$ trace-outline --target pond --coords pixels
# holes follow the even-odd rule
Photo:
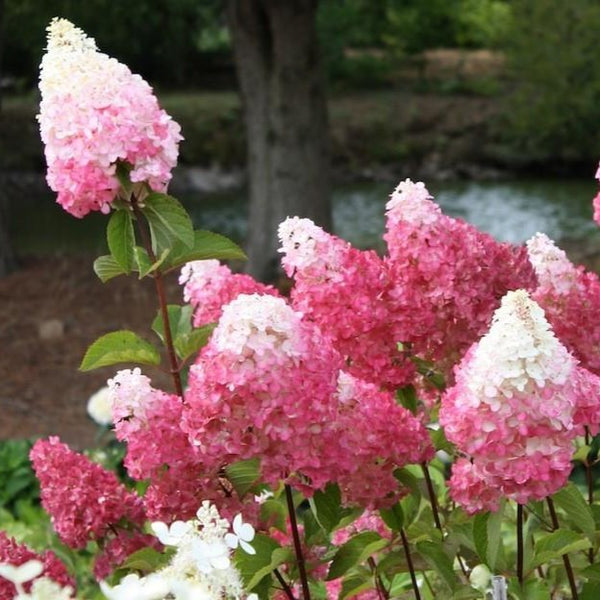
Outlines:
[[[429,185],[429,189],[445,213],[468,221],[502,241],[523,242],[540,230],[555,240],[585,238],[599,231],[592,219],[592,200],[598,188],[595,180],[549,180],[545,179],[484,182],[440,182]],[[76,219],[65,213],[53,202],[53,195],[48,194],[47,198],[26,197],[20,199],[11,206],[10,229],[14,244],[20,253],[72,252],[88,251],[98,253],[105,252],[104,232],[106,221],[104,215],[92,214],[81,220]],[[335,233],[359,247],[375,247],[383,250],[384,210],[393,186],[372,183],[343,186],[335,190],[333,197]],[[181,199],[191,213],[196,226],[222,233],[238,241],[244,239],[246,224],[246,201],[243,192],[212,195],[189,195]]]

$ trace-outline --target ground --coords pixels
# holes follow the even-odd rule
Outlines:
[[[102,386],[120,367],[108,367],[87,373],[78,372],[78,367],[88,345],[101,335],[117,329],[132,329],[150,341],[155,337],[148,327],[157,310],[153,281],[140,282],[134,277],[121,277],[102,285],[92,270],[93,257],[36,258],[25,260],[21,269],[0,281],[1,326],[0,331],[0,439],[37,436],[59,435],[64,441],[78,448],[92,446],[98,430],[86,413],[87,398]],[[180,289],[174,277],[167,281],[169,303],[182,303]],[[168,389],[169,382],[164,374],[148,368],[145,373],[164,389]]]

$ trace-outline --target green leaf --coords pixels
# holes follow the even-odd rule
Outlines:
[[[595,537],[596,528],[593,515],[590,508],[577,487],[574,483],[569,482],[566,486],[553,495],[553,499],[556,505],[562,509],[566,514],[569,524],[577,530],[586,534],[589,539],[593,542]]]
[[[166,249],[171,249],[174,244],[179,241],[190,249],[194,247],[194,232],[192,222],[187,212],[175,197],[159,193],[152,193],[144,199],[144,204],[142,212],[147,219],[150,230],[153,250],[157,254],[161,254]]]
[[[563,529],[559,529],[536,541],[535,547],[535,551],[531,566],[532,569],[538,566],[559,558],[566,554],[590,548],[591,544],[589,540],[581,534],[576,533],[572,531]]]
[[[169,254],[169,249],[164,249],[160,257],[153,263],[151,261],[146,250],[136,245],[133,250],[133,254],[137,271],[138,269],[140,279],[157,270],[165,261]]]
[[[594,581],[589,581],[584,584],[581,592],[579,595],[579,600],[598,600],[600,597],[600,582]]]
[[[572,460],[580,462],[584,464],[588,462],[588,457],[591,450],[591,446],[587,445],[581,445],[576,451],[573,455]]]
[[[121,186],[125,191],[129,195],[132,189],[132,183],[130,179],[130,173],[132,169],[132,165],[124,161],[118,160],[116,164],[116,175],[119,182]]]
[[[241,576],[247,591],[257,586],[260,580],[256,581],[255,575],[268,566],[267,573],[271,573],[272,556],[275,550],[281,549],[280,545],[273,539],[263,534],[257,533],[252,542],[252,546],[257,553],[253,555],[249,554],[240,549],[234,553],[234,558],[235,564]],[[254,583],[252,587],[248,586],[250,582]],[[262,579],[267,575],[264,575],[260,578]]]
[[[127,274],[127,271],[123,269],[111,255],[104,255],[99,257],[94,261],[93,266],[94,271],[100,280],[104,283],[117,276]]]
[[[175,339],[177,336],[189,333],[192,329],[191,320],[193,310],[191,305],[168,305],[167,310],[168,318],[170,326],[172,339]],[[152,330],[158,335],[162,342],[165,342],[164,326],[163,321],[162,312],[159,310],[151,325]]]
[[[452,443],[448,441],[445,435],[444,429],[440,427],[440,428],[434,430],[430,429],[429,432],[436,451],[443,450],[451,454],[454,452],[454,447]]]
[[[396,503],[395,505],[388,509],[379,509],[380,516],[386,525],[395,532],[399,532],[404,525],[404,516],[402,508],[400,503]]]
[[[138,363],[156,365],[160,364],[160,354],[156,348],[133,332],[128,330],[114,331],[98,338],[87,350],[78,370],[87,371],[101,367],[121,363]]]
[[[225,468],[226,475],[236,491],[239,497],[241,498],[252,489],[259,479],[260,473],[260,461],[257,457],[252,459],[240,461],[229,465]]]
[[[246,589],[252,589],[265,577],[271,574],[276,568],[285,563],[294,561],[295,557],[291,548],[276,548],[272,553],[270,562],[266,565],[256,571],[254,575],[246,585]],[[238,552],[243,552],[243,549]]]
[[[128,210],[118,210],[113,212],[107,227],[107,240],[109,249],[114,259],[126,273],[130,273],[133,265],[133,249],[135,245],[135,239],[131,214]]]
[[[396,399],[399,404],[414,414],[416,414],[417,410],[418,401],[415,387],[413,385],[409,385],[404,387],[397,389],[396,394]]]
[[[416,543],[417,550],[421,555],[436,572],[440,576],[442,580],[448,587],[452,591],[457,587],[458,579],[453,568],[452,560],[445,552],[440,542],[424,541]]]
[[[120,565],[119,570],[129,570],[140,571],[145,574],[155,571],[156,569],[165,565],[170,559],[170,553],[165,553],[159,552],[155,549],[150,547],[146,547],[134,552],[126,558],[126,560]]]
[[[354,536],[339,548],[331,563],[326,580],[331,580],[342,576],[355,566],[368,558],[373,554],[386,546],[389,542],[373,531],[364,531]]]
[[[501,535],[501,529],[504,512],[504,503],[496,512],[492,513],[489,512],[476,514],[473,520],[473,537],[476,549],[480,559],[484,563],[489,567],[492,572],[495,570],[498,557],[502,542]]]
[[[364,573],[356,574],[344,578],[338,600],[344,600],[347,598],[354,598],[362,592],[374,588],[373,575],[367,572]]]
[[[315,492],[314,496],[308,501],[317,521],[323,529],[329,533],[337,527],[342,516],[341,495],[338,485],[329,483],[326,487],[324,491],[319,490]]]
[[[191,332],[184,334],[178,335],[174,343],[177,354],[184,361],[192,355],[197,353],[201,348],[205,346],[216,326],[216,323],[212,323],[202,327],[193,329]]]
[[[168,260],[166,264],[166,271],[175,269],[190,261],[197,260],[217,259],[218,260],[245,260],[248,258],[240,247],[223,235],[203,230],[195,230],[194,235],[193,244],[191,248],[180,242],[176,242],[173,246]]]
[[[587,567],[581,572],[581,576],[591,581],[600,583],[600,564],[596,563]]]

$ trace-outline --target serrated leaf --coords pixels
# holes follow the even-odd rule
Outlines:
[[[186,334],[179,335],[174,342],[175,348],[178,355],[184,361],[192,355],[197,353],[201,348],[205,346],[216,326],[216,323],[212,323],[202,327],[193,329],[192,331]]]
[[[376,533],[372,531],[366,531],[357,534],[341,546],[333,558],[326,580],[331,580],[342,576],[355,566],[368,558],[376,552],[382,549],[388,544],[387,540],[383,539]]]
[[[433,430],[429,430],[430,436],[433,444],[436,451],[443,450],[451,454],[453,453],[454,447],[452,443],[448,441],[445,435],[444,429],[440,427],[440,428]]]
[[[309,503],[317,521],[322,528],[329,533],[335,529],[338,525],[342,515],[341,499],[341,495],[338,485],[329,483],[323,491],[318,490],[309,501]]]
[[[114,259],[127,273],[131,272],[134,260],[133,255],[133,250],[135,243],[135,239],[131,214],[126,210],[116,210],[111,216],[107,226],[107,237],[108,247]]]
[[[230,481],[240,498],[250,491],[257,482],[260,475],[260,460],[257,458],[247,460],[239,461],[224,468],[228,479]]]
[[[247,256],[239,246],[223,235],[204,230],[194,230],[193,246],[189,247],[181,242],[176,242],[171,249],[170,255],[165,267],[166,271],[175,269],[190,261],[199,260],[215,259],[220,260],[246,260]]]
[[[404,387],[397,389],[396,394],[396,399],[399,404],[411,412],[411,413],[416,414],[417,410],[417,403],[418,405],[416,390],[413,385],[409,385]]]
[[[193,310],[191,305],[168,305],[167,310],[168,318],[170,326],[172,339],[176,339],[180,335],[188,334],[192,329],[191,319]],[[165,342],[164,326],[163,321],[162,312],[159,310],[151,325],[152,330],[158,335],[162,342]]]
[[[101,367],[121,363],[137,363],[153,365],[160,364],[160,354],[154,346],[133,332],[128,330],[114,331],[98,338],[87,350],[78,370],[87,371]]]
[[[159,193],[151,193],[144,200],[144,205],[141,210],[147,220],[150,229],[153,251],[157,254],[161,254],[166,249],[171,250],[173,245],[180,242],[190,250],[194,245],[194,232],[191,218],[178,200],[171,196]]]
[[[535,547],[535,551],[530,569],[559,558],[566,554],[590,548],[591,544],[589,540],[581,534],[569,530],[559,529],[536,541]]]
[[[577,487],[574,483],[569,482],[566,486],[553,495],[553,502],[564,511],[571,526],[580,531],[586,534],[592,542],[595,538],[595,534],[596,528],[593,515],[590,508]]]
[[[436,572],[452,592],[456,587],[458,583],[458,579],[456,573],[454,572],[452,560],[445,552],[441,544],[429,541],[423,541],[416,544],[417,550],[421,555]]]
[[[132,187],[132,183],[130,179],[130,173],[132,169],[132,165],[124,161],[118,160],[116,164],[116,176],[121,186],[125,191],[128,195],[131,191]]]
[[[271,565],[273,551],[282,548],[275,540],[263,534],[257,533],[252,542],[252,546],[257,553],[253,555],[249,554],[240,549],[234,553],[234,558],[235,564],[241,576],[247,591],[253,589],[247,585],[255,578],[255,574],[266,567]],[[260,582],[255,581],[253,588]]]
[[[153,264],[151,261],[145,249],[138,246],[133,248],[133,254],[137,271],[139,272],[139,280],[157,270],[164,262],[168,256],[170,251],[169,249],[165,249],[157,260]]]
[[[145,574],[155,571],[156,569],[165,565],[169,560],[169,554],[162,553],[151,547],[146,547],[134,552],[126,558],[119,568],[121,570],[127,570],[140,571]]]
[[[104,255],[99,257],[94,261],[93,266],[94,271],[100,280],[104,283],[115,277],[126,274],[127,273],[116,261],[112,255]]]

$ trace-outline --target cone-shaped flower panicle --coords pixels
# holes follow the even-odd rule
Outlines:
[[[597,378],[588,372],[578,368],[576,360],[553,334],[541,308],[522,290],[506,293],[499,309],[495,312],[489,332],[469,350],[455,372],[456,384],[444,394],[439,417],[447,436],[470,460],[459,460],[454,466],[450,485],[452,496],[470,512],[496,508],[500,497],[505,496],[521,503],[541,499],[553,493],[565,484],[571,469],[572,441],[578,432],[576,416],[582,397]]]
[[[223,306],[231,302],[241,294],[260,294],[279,295],[277,291],[273,286],[262,284],[246,274],[235,274],[225,265],[220,264],[218,260],[199,260],[188,263],[182,268],[179,283],[184,286],[183,296],[185,301],[191,304],[194,309],[193,323],[196,328],[217,321],[220,317]]]
[[[180,128],[159,106],[150,86],[139,76],[132,73],[126,66],[98,51],[94,40],[67,20],[56,18],[48,26],[48,46],[41,64],[40,83],[41,101],[38,119],[48,167],[47,178],[49,186],[58,193],[57,201],[71,214],[80,217],[95,209],[107,213],[119,189],[119,183],[115,174],[118,160],[131,165],[130,179],[135,182],[146,181],[154,191],[164,191],[177,160]]]
[[[283,265],[287,275],[294,278],[291,297],[294,308],[316,324],[346,360],[348,372],[357,377],[393,389],[407,384],[414,376],[414,367],[398,350],[397,342],[390,328],[392,317],[385,297],[390,285],[383,262],[374,251],[363,251],[353,248],[348,242],[327,233],[308,219],[293,217],[280,224],[279,233]]]
[[[394,308],[394,338],[398,341],[411,343],[414,353],[426,359],[436,361],[436,366],[450,376],[450,369],[464,353],[488,328],[493,312],[499,305],[499,300],[508,290],[533,288],[536,282],[533,270],[528,260],[526,249],[497,241],[461,220],[443,215],[423,184],[407,180],[400,183],[387,204],[387,225],[384,237],[388,246],[388,255],[385,260],[393,286],[390,293]]]
[[[597,275],[571,263],[564,251],[557,247],[546,235],[538,233],[527,242],[530,260],[535,269],[539,284],[531,296],[543,309],[556,335],[581,363],[582,366],[600,376],[600,321],[597,317],[600,313],[600,280]]]
[[[47,440],[38,440],[31,450],[30,457],[41,488],[42,505],[49,514],[54,528],[62,541],[73,548],[83,548],[89,540],[104,538],[123,518],[139,526],[145,519],[141,499],[134,493],[127,490],[118,480],[114,473],[93,462],[83,455],[73,451],[56,437],[51,437]]]
[[[335,394],[337,373],[342,364],[341,358],[315,325],[305,321],[281,297],[255,295],[242,295],[226,306],[209,342],[203,349],[190,371],[189,388],[186,394],[182,427],[188,432],[198,454],[198,460],[215,467],[237,460],[260,456],[263,475],[267,482],[277,485],[281,478],[299,471],[311,479],[316,487],[322,487],[331,473],[322,468],[321,458],[329,441],[326,434],[328,425],[335,422]]]

